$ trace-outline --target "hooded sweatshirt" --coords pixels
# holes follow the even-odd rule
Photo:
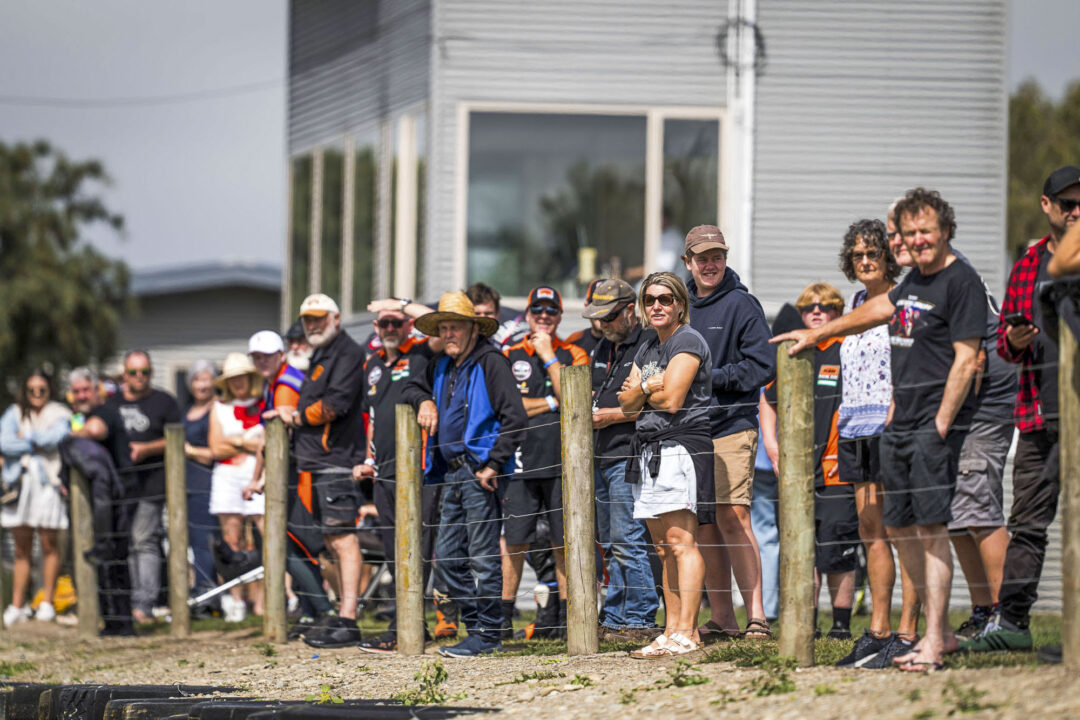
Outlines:
[[[687,281],[690,294],[690,325],[704,337],[712,354],[713,367],[711,375],[714,401],[719,406],[711,411],[711,434],[714,439],[757,427],[757,406],[760,389],[774,379],[776,349],[768,343],[771,335],[763,309],[758,301],[741,282],[737,274],[730,268],[726,268],[722,281],[716,289],[706,297],[698,297],[694,279]]]

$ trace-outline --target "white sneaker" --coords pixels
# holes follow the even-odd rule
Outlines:
[[[229,595],[225,595],[220,599],[224,620],[231,623],[238,623],[243,621],[246,617],[247,611],[245,602],[237,599]]]
[[[50,622],[56,619],[57,614],[52,603],[42,601],[39,605],[34,617],[36,621]]]
[[[287,598],[287,613],[292,614],[297,612],[300,608],[300,599],[294,595]]]
[[[18,607],[10,605],[3,611],[3,623],[6,628],[16,624],[28,621],[33,613],[28,606]]]

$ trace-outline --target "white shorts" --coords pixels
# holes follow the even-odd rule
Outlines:
[[[252,480],[255,465],[253,457],[250,462],[245,462],[239,465],[217,463],[212,470],[209,510],[211,515],[228,514],[239,514],[247,516],[264,515],[265,501],[264,494],[254,494],[251,500],[243,500],[242,491]]]
[[[640,461],[642,482],[632,486],[634,502],[633,517],[637,519],[653,519],[663,514],[680,510],[697,511],[697,476],[692,457],[684,447],[680,446],[661,447],[661,460],[657,477],[650,477],[647,465],[652,453],[646,449]]]

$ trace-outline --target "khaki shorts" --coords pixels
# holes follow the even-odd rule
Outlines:
[[[719,438],[713,439],[715,500],[718,505],[736,505],[751,506],[754,464],[757,449],[758,430],[748,429]]]

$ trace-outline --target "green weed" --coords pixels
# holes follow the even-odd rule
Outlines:
[[[922,696],[922,690],[917,688],[907,693],[905,697],[910,702],[917,702]]]
[[[980,690],[973,686],[965,688],[960,686],[955,680],[951,679],[946,684],[942,691],[942,698],[947,702],[951,702],[953,707],[946,713],[951,716],[957,713],[967,714],[987,710],[998,709],[998,705],[994,703],[982,702],[981,698],[986,695],[988,691]]]
[[[814,689],[815,695],[822,696],[827,695],[836,694],[836,690],[829,685],[822,683],[816,685]]]
[[[529,673],[520,673],[511,680],[495,684],[498,686],[526,683],[531,680],[543,680],[552,679],[565,676],[565,674],[552,671],[537,671]]]
[[[662,685],[664,687],[676,687],[680,688],[699,685],[707,683],[710,679],[705,676],[700,674],[700,671],[690,663],[684,660],[677,660],[671,670],[668,671],[669,679],[667,683]]]
[[[790,693],[796,689],[796,685],[788,673],[794,670],[797,664],[794,658],[788,657],[775,656],[767,659],[761,663],[760,667],[765,672],[750,682],[746,689],[759,697]]]
[[[8,677],[32,671],[36,669],[35,664],[28,662],[14,662],[0,661],[0,676],[4,676]]]
[[[319,694],[310,694],[305,697],[307,701],[322,705],[329,704],[343,704],[344,700],[340,697],[332,694],[331,686],[326,684],[321,684]]]
[[[635,695],[636,689],[629,689],[631,690],[623,691],[619,699],[620,704],[627,705],[632,704],[637,702]]]
[[[444,689],[440,687],[448,678],[448,674],[441,660],[436,660],[429,662],[425,662],[413,677],[419,684],[417,689],[405,691],[394,696],[394,699],[399,700],[406,705],[436,705],[444,703],[448,698]]]
[[[267,642],[259,642],[252,647],[265,657],[272,657],[277,655],[277,651],[271,643]]]
[[[569,685],[577,685],[583,687],[590,687],[594,685],[593,681],[587,676],[576,674],[575,673],[575,677],[570,681]]]

